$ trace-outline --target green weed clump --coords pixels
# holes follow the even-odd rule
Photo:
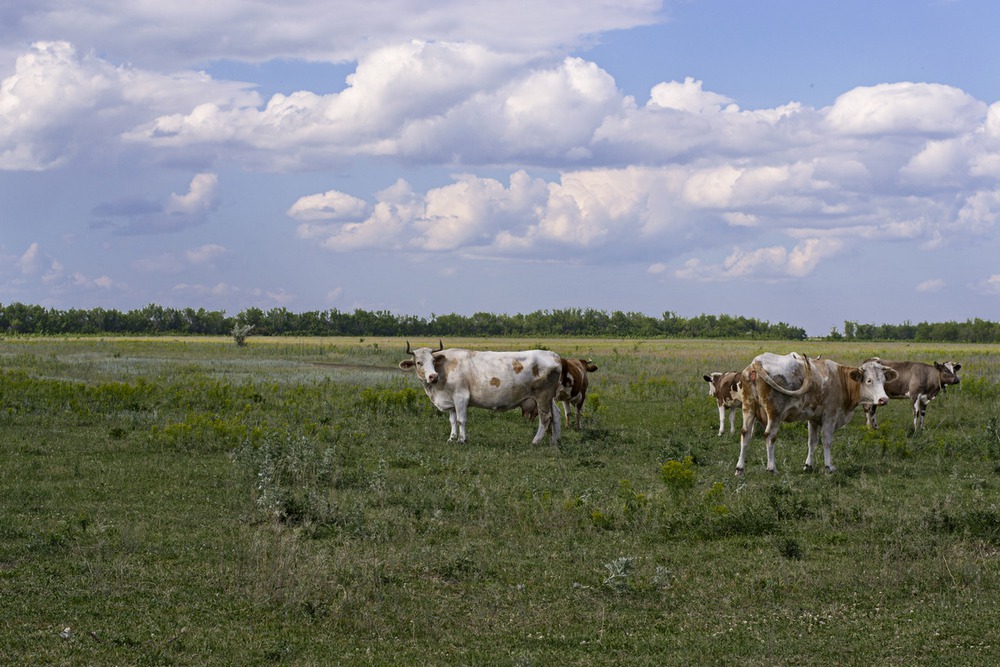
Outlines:
[[[374,412],[414,412],[422,402],[427,400],[423,398],[423,393],[409,387],[398,389],[383,387],[366,387],[361,390],[360,403],[366,410]]]
[[[185,416],[181,421],[169,423],[162,426],[154,425],[151,430],[151,438],[154,443],[180,451],[190,451],[221,452],[230,451],[240,443],[248,439],[255,440],[263,436],[261,429],[251,427],[244,423],[240,415],[224,416],[218,414],[194,413]]]
[[[692,456],[688,456],[681,460],[669,460],[660,466],[660,478],[672,493],[679,496],[694,488],[697,477],[697,473]]]

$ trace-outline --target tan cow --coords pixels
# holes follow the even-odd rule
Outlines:
[[[739,372],[715,372],[702,376],[709,385],[708,393],[716,399],[719,416],[719,425],[718,436],[724,435],[725,415],[729,412],[730,433],[735,433],[735,423],[736,411],[741,405],[741,396],[739,386]]]
[[[746,451],[757,421],[763,422],[767,457],[767,470],[775,473],[774,443],[782,422],[806,421],[808,425],[808,452],[804,467],[807,471],[813,468],[815,446],[822,434],[825,468],[830,472],[834,472],[830,447],[834,431],[848,423],[859,405],[865,403],[884,405],[889,401],[883,384],[896,378],[897,372],[874,360],[867,361],[857,368],[842,365],[827,359],[812,359],[796,353],[785,355],[765,353],[756,357],[741,374],[741,391],[743,415],[740,450],[736,471],[738,475],[744,472]]]
[[[961,383],[957,373],[962,365],[955,362],[935,363],[931,365],[919,362],[901,361],[884,361],[873,358],[888,367],[896,370],[898,374],[897,379],[885,382],[885,390],[890,399],[907,398],[911,401],[913,413],[913,427],[915,432],[923,427],[927,404],[948,386]],[[864,405],[867,424],[871,429],[877,429],[876,411],[877,405]]]
[[[538,411],[539,425],[532,443],[537,444],[549,433],[552,444],[558,444],[560,436],[560,424],[558,410],[555,405],[556,394],[559,390],[562,366],[559,356],[553,352],[541,350],[510,352],[477,351],[458,348],[444,349],[439,340],[439,349],[435,350],[425,347],[412,350],[408,341],[406,352],[413,357],[402,361],[398,365],[404,371],[415,370],[425,392],[438,409],[449,414],[451,426],[450,440],[466,441],[466,418],[468,406],[503,411],[523,406],[532,401]]]

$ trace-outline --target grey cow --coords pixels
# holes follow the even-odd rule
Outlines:
[[[961,383],[957,373],[962,364],[954,362],[928,364],[920,362],[904,361],[885,361],[873,358],[884,365],[897,371],[897,378],[884,384],[887,395],[893,399],[907,398],[911,401],[913,412],[913,426],[915,431],[923,427],[927,404],[948,386]],[[876,411],[877,405],[864,405],[867,425],[873,429],[877,429]]]

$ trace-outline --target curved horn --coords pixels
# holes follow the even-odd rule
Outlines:
[[[437,352],[443,351],[443,344],[440,338],[439,340],[439,350],[438,348]]]
[[[412,355],[413,353],[411,349],[409,341],[407,340],[406,350],[405,352],[406,354],[410,354]]]

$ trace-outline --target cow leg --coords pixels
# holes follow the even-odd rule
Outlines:
[[[863,407],[865,413],[867,426],[872,429],[877,429],[876,410],[877,406],[873,404],[865,404]]]
[[[465,444],[467,440],[466,433],[466,420],[469,397],[456,392],[453,398],[454,402],[454,408],[452,414],[453,421],[452,426],[452,438],[454,438],[457,426],[458,441]]]
[[[729,410],[730,433],[735,433],[735,423],[736,411],[735,413],[736,408],[732,406]],[[722,433],[719,434],[722,435]]]
[[[559,412],[554,398],[552,402],[553,410],[553,418],[550,433],[550,440],[552,445],[558,445],[561,437],[561,429]]]
[[[780,423],[771,419],[769,414],[769,420],[764,432],[767,457],[767,472],[776,473],[776,468],[774,452],[775,450],[775,443],[780,427]]]
[[[565,423],[569,424],[569,419],[568,410],[570,401],[561,401],[564,418]]]
[[[719,423],[719,428],[717,436],[721,436],[724,435],[725,414],[726,408],[722,403],[718,403]]]
[[[457,417],[455,409],[450,409],[448,413],[451,429],[449,438],[449,442],[455,441],[458,437],[457,422]]]
[[[736,475],[742,475],[745,469],[745,455],[749,442],[752,437],[754,428],[756,423],[756,418],[752,411],[743,411],[743,425],[741,429],[740,446],[740,451],[736,469]]]
[[[816,445],[819,440],[819,431],[816,425],[810,421],[807,425],[808,430],[807,447],[807,455],[803,470],[810,471],[814,468],[814,454]]]
[[[925,416],[927,407],[931,399],[926,394],[919,394],[914,405],[914,431],[915,431],[924,427]]]
[[[827,473],[834,473],[836,469],[832,462],[831,446],[833,436],[835,429],[834,421],[831,419],[829,424],[825,423],[822,426],[822,435],[824,454],[824,462]]]
[[[561,434],[560,427],[559,407],[555,399],[545,400],[536,397],[536,402],[538,406],[539,420],[539,425],[532,443],[534,445],[539,444],[543,439],[546,433],[550,434],[552,444],[557,446]]]

